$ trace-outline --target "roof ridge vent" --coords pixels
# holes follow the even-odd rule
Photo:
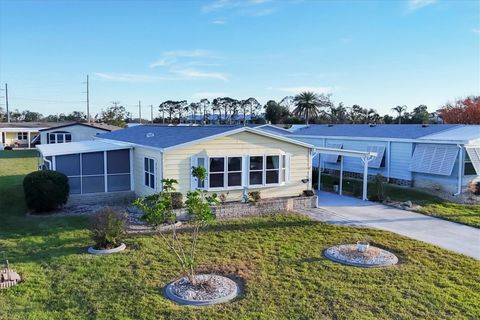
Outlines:
[[[424,124],[426,123],[422,124],[422,127],[424,127],[422,128],[429,127],[429,124]]]
[[[328,124],[328,127],[333,127],[335,125],[333,124]]]
[[[156,135],[152,132],[148,132],[146,135],[147,138],[151,138],[155,136]]]
[[[371,123],[370,122],[369,127],[376,127],[376,124],[375,123]]]

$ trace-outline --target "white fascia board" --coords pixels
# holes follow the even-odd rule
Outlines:
[[[285,131],[286,133],[290,133],[292,132],[287,129],[283,128],[270,124],[265,124],[261,125],[258,126],[254,127],[252,127],[256,129],[257,128],[270,127],[275,129],[279,129]]]
[[[45,129],[43,128],[0,128],[0,132],[6,132],[4,133],[12,132],[16,132],[14,133],[21,132],[38,132],[42,129]]]
[[[376,157],[378,153],[374,152],[360,151],[344,149],[331,148],[315,147],[313,151],[323,154],[340,155],[345,156],[356,157],[360,158],[368,156],[371,157]]]
[[[415,139],[390,138],[374,137],[362,137],[340,136],[331,136],[309,135],[298,135],[292,134],[288,137],[298,138],[321,139],[353,140],[370,141],[384,141],[398,142],[421,143],[444,144],[466,144],[470,142],[467,140],[431,140],[419,138]]]

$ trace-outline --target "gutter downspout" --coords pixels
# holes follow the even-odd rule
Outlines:
[[[388,141],[387,148],[387,183],[391,182],[390,181],[391,171],[391,141]]]
[[[457,192],[454,194],[452,195],[456,196],[460,195],[462,192],[463,165],[464,167],[463,160],[463,153],[464,151],[462,145],[456,145],[460,148],[459,153],[458,159],[459,159],[458,177]]]

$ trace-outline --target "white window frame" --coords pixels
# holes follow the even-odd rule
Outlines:
[[[265,185],[267,186],[276,185],[280,185],[281,183],[281,176],[280,176],[282,168],[281,167],[281,156],[279,155],[265,155]],[[278,168],[276,169],[268,169],[267,166],[267,157],[278,157]],[[273,183],[267,183],[267,172],[270,171],[278,171],[277,180],[279,182]]]
[[[288,173],[286,165],[286,159],[287,155],[283,153],[277,154],[252,155],[248,156],[248,183],[247,187],[251,189],[269,187],[281,186],[286,185],[287,179],[287,175]],[[250,183],[250,157],[263,157],[262,183],[263,184],[259,184],[251,185]],[[279,169],[267,169],[267,156],[279,156]],[[278,171],[279,173],[278,179],[278,183],[266,183],[266,171]],[[282,182],[282,177],[281,175],[283,170],[285,170],[285,181]],[[255,172],[260,172],[260,170],[252,170]],[[283,168],[283,162],[285,162],[285,168]]]
[[[72,136],[71,132],[51,132],[49,133],[47,138],[48,144],[68,143],[72,142]],[[70,137],[69,141],[68,142],[66,138],[68,134]],[[62,142],[59,142],[59,137],[61,136],[62,138]],[[54,139],[52,141],[51,136],[52,135],[54,135]]]
[[[17,140],[22,141],[24,141],[28,140],[28,132],[17,132]]]
[[[207,168],[208,184],[208,190],[213,190],[211,191],[220,190],[226,190],[227,188],[226,168],[227,168],[226,158],[228,157],[224,156],[210,156],[208,157],[207,158]],[[223,171],[219,171],[211,172],[210,169],[210,160],[214,158],[216,158],[223,159],[224,163],[223,162],[224,166]],[[223,186],[221,187],[210,187],[210,183],[211,179],[210,175],[212,174],[223,174]]]
[[[227,156],[225,160],[226,165],[225,166],[225,173],[226,187],[231,190],[234,189],[239,189],[243,188],[244,182],[244,173],[243,175],[244,169],[244,160],[243,156]],[[228,160],[231,158],[240,158],[240,171],[229,171],[228,166]],[[229,186],[229,177],[228,177],[230,173],[240,173],[240,177],[241,177],[240,181],[240,185],[234,186]]]
[[[156,168],[157,166],[156,159],[148,157],[144,157],[143,162],[143,172],[144,170],[143,179],[143,184],[144,186],[153,190],[156,190],[157,178],[157,172]],[[149,167],[148,169],[152,169],[150,167],[150,161],[153,161],[153,172],[149,170],[147,170],[145,163],[147,162]],[[147,184],[146,177],[147,173],[148,175],[148,182]],[[153,187],[151,186],[152,178],[153,176]]]
[[[249,155],[248,158],[248,171],[247,169],[248,177],[248,188],[253,188],[264,187],[265,185],[266,176],[265,172],[266,166],[266,160],[265,155]],[[261,170],[251,170],[250,167],[250,161],[251,157],[262,157],[263,165]],[[256,184],[252,185],[250,182],[250,173],[252,172],[262,172],[262,183],[260,184]]]

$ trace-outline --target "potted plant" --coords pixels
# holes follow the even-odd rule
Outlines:
[[[105,207],[97,212],[91,219],[90,224],[90,232],[92,240],[95,242],[95,246],[89,247],[88,252],[92,254],[109,254],[121,251],[123,251],[126,247],[122,241],[126,234],[126,224],[127,218],[126,214],[119,213],[109,207]]]

